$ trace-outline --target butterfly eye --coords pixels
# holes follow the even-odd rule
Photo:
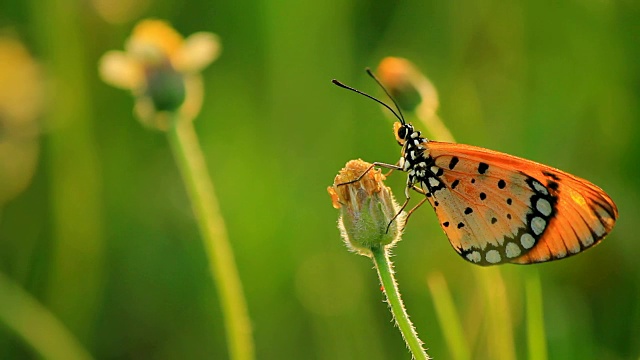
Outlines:
[[[405,139],[407,135],[407,128],[405,126],[401,126],[398,130],[398,138],[401,139]]]

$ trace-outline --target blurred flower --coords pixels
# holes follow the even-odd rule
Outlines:
[[[417,116],[437,139],[443,141],[455,141],[449,131],[444,125],[437,115],[437,111],[439,107],[439,100],[437,91],[435,87],[427,77],[423,74],[409,61],[403,58],[393,57],[386,57],[380,63],[377,72],[382,83],[396,100],[401,109],[406,112],[415,112]]]
[[[437,91],[428,78],[419,72],[411,62],[403,58],[393,57],[386,57],[379,63],[378,72],[381,81],[398,102],[402,109],[408,111],[415,111],[418,106],[423,105],[431,109],[432,113],[436,112],[439,106],[439,101]]]
[[[198,32],[185,39],[166,22],[159,20],[143,20],[137,24],[125,45],[125,51],[108,51],[101,60],[99,68],[102,79],[113,86],[131,90],[136,100],[135,111],[144,124],[153,128],[165,130],[170,126],[170,113],[179,112],[182,118],[193,119],[200,110],[203,96],[203,89],[200,71],[217,58],[220,52],[220,46],[218,38],[214,33]]]
[[[44,85],[40,66],[36,63],[22,43],[12,37],[0,36],[0,206],[13,198],[25,189],[30,182],[36,167],[39,150],[39,125],[37,121],[42,110]]]
[[[111,24],[123,24],[137,18],[149,8],[151,1],[149,0],[90,0],[98,15],[107,22]]]
[[[339,227],[343,238],[348,247],[354,251],[363,255],[371,256],[371,249],[388,246],[399,239],[402,231],[401,226],[404,222],[404,213],[392,220],[400,210],[389,188],[383,184],[384,176],[379,170],[370,169],[371,165],[361,160],[353,160],[348,162],[335,178],[333,186],[327,188],[331,197],[334,208],[340,209]],[[348,183],[361,177],[359,181]],[[362,175],[367,170],[366,174]]]

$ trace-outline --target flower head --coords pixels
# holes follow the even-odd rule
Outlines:
[[[144,124],[157,129],[165,129],[170,126],[168,113],[180,112],[182,117],[193,119],[200,110],[203,93],[201,77],[198,73],[218,57],[220,50],[220,45],[216,34],[204,32],[195,33],[185,39],[166,22],[159,20],[143,20],[136,25],[125,45],[125,51],[108,51],[101,60],[99,70],[103,80],[111,85],[130,90],[136,99],[135,111]]]
[[[353,160],[348,162],[335,178],[333,186],[327,188],[331,197],[334,208],[340,209],[339,227],[346,244],[354,251],[364,255],[370,256],[373,248],[389,246],[399,239],[401,234],[401,225],[404,218],[403,214],[394,219],[400,210],[389,188],[384,185],[383,181],[386,177],[378,170],[372,169],[370,164],[360,160]]]

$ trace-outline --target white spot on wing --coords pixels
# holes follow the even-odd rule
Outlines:
[[[479,252],[478,251],[474,251],[468,254],[467,254],[466,258],[470,261],[476,263],[480,262],[481,258],[481,256]]]
[[[552,210],[551,204],[546,199],[540,198],[538,200],[536,204],[536,209],[545,216],[549,216],[551,214]]]
[[[532,183],[534,188],[537,192],[542,194],[544,195],[548,195],[548,192],[546,188],[540,183],[538,181],[532,180]]]
[[[509,242],[506,246],[505,250],[507,258],[514,258],[520,255],[521,254],[521,250],[519,246],[515,243],[513,242]]]
[[[429,177],[429,184],[433,187],[435,187],[439,185],[440,184],[438,180],[437,179],[433,177]]]
[[[545,230],[546,226],[546,222],[543,218],[539,217],[534,217],[531,221],[531,228],[535,235],[540,235]]]
[[[493,249],[487,252],[485,257],[486,257],[487,262],[494,264],[497,263],[501,261],[501,257],[499,252],[497,250]]]
[[[535,244],[535,239],[532,235],[528,233],[525,233],[521,236],[520,241],[520,242],[523,247],[523,248],[528,249],[532,248]]]
[[[435,174],[439,171],[439,168],[435,166],[432,166],[431,168],[431,172]]]

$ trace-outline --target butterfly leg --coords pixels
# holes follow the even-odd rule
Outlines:
[[[406,218],[405,216],[405,220],[403,228],[404,230],[404,228],[408,222],[409,218],[413,212],[419,208],[421,206],[422,206],[427,199],[427,197],[426,197],[422,200],[408,212]],[[412,184],[411,188],[417,192],[426,196],[428,192]],[[408,199],[403,206],[402,209],[404,209],[404,208],[408,202]],[[396,217],[398,216],[397,214]]]
[[[409,218],[415,210],[416,210],[421,206],[427,201],[427,199],[426,197],[423,199],[407,213],[407,215],[405,218],[405,222],[403,228],[407,226],[406,225],[408,222]]]
[[[418,190],[420,193],[421,189],[417,188],[413,184],[409,183],[409,178],[408,181],[407,186],[405,189],[405,195],[406,199],[400,209],[393,218],[392,218],[387,227],[387,233],[389,229],[391,224],[393,223],[406,207],[411,199],[409,189],[413,188],[416,189],[420,189]],[[422,204],[423,200],[420,204]],[[405,220],[405,224],[406,226],[406,222]]]
[[[391,168],[386,174],[383,175],[386,177],[390,176],[393,171],[398,169],[399,168],[398,164],[400,163],[396,161],[395,168]]]
[[[355,179],[350,181],[338,184],[336,185],[338,186],[342,186],[358,182],[359,181],[370,171],[375,167],[377,166],[393,170],[403,170],[400,166],[396,165],[388,164],[386,163],[374,162],[363,173]]]
[[[403,211],[405,209],[409,202],[410,198],[408,195],[405,201],[399,210],[396,214],[390,221],[388,224],[386,231],[388,234],[389,229],[391,225],[396,219]],[[405,224],[406,226],[406,222],[405,220]]]

